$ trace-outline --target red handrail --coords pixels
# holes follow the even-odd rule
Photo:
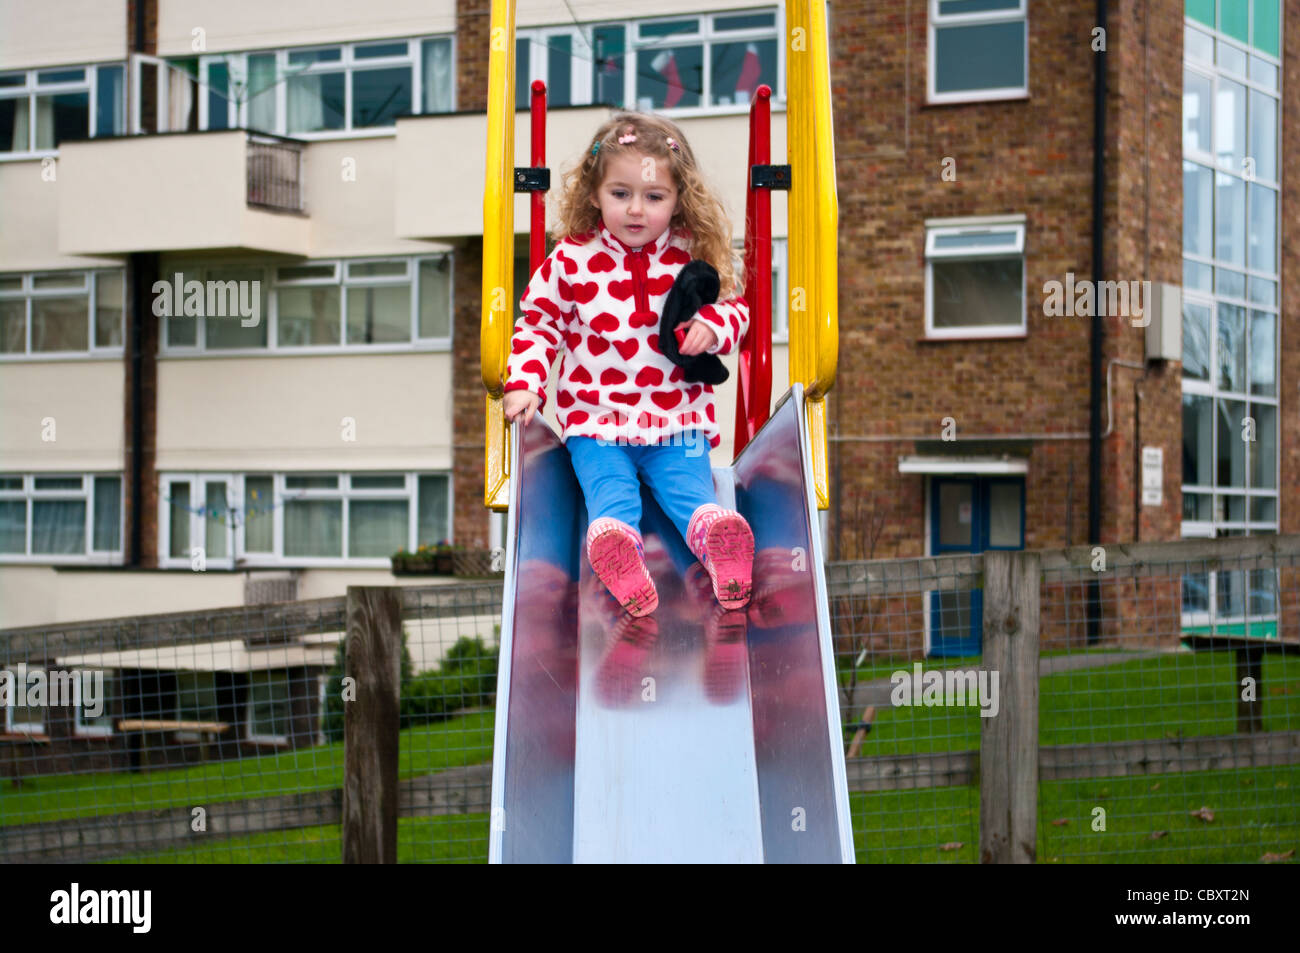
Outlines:
[[[531,133],[531,166],[536,168],[545,166],[546,136],[546,83],[541,80],[534,80],[531,85],[530,115]],[[545,259],[545,192],[533,191],[531,197],[529,272],[530,279]],[[518,289],[517,294],[521,295],[524,289]]]
[[[771,399],[771,319],[772,315],[771,284],[771,188],[752,188],[752,167],[770,163],[770,106],[771,88],[763,83],[756,91],[750,108],[748,163],[746,167],[746,221],[744,263],[745,273],[745,297],[750,311],[750,325],[742,342],[738,366],[736,423],[733,453],[737,455],[768,419]]]

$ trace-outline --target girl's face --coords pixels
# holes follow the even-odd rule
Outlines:
[[[605,224],[614,235],[629,246],[638,248],[657,238],[668,226],[677,206],[678,191],[666,162],[636,153],[625,153],[610,159],[606,164],[604,180],[590,202],[601,211]]]

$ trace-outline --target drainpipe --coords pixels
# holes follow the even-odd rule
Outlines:
[[[1105,157],[1106,135],[1105,113],[1107,89],[1107,53],[1104,49],[1095,54],[1094,111],[1094,148],[1092,204],[1092,277],[1094,289],[1100,288],[1104,273]],[[1102,351],[1103,321],[1097,307],[1091,319],[1090,350],[1089,463],[1088,542],[1092,547],[1100,543],[1101,474],[1101,439]],[[1100,581],[1094,577],[1088,584],[1087,611],[1087,643],[1094,644],[1100,640]],[[1107,0],[1096,0],[1096,26],[1101,29],[1103,38],[1107,35]]]

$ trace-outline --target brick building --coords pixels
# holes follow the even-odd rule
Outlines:
[[[192,0],[0,0],[0,424],[0,626],[237,604],[257,574],[293,574],[298,596],[339,594],[348,583],[392,583],[390,553],[444,538],[475,549],[501,544],[504,523],[482,507],[483,394],[478,374],[481,204],[489,6],[486,0],[207,4]],[[832,559],[1300,530],[1300,417],[1294,410],[1300,355],[1286,334],[1297,313],[1300,245],[1284,194],[1300,116],[1300,0],[1159,0],[1107,3],[1103,34],[1094,1],[886,0],[828,5],[840,213],[840,370],[829,404],[832,505],[823,522]],[[518,12],[517,80],[547,79],[552,95],[549,165],[559,172],[613,105],[659,109],[681,122],[742,231],[748,57],[774,89],[774,156],[785,152],[783,7],[721,0],[705,9],[672,0],[654,10],[587,2],[529,4]],[[259,282],[260,328],[219,315],[157,314],[153,287],[180,272],[185,280]],[[1114,314],[1092,320],[1076,294],[1064,314],[1052,314],[1050,283],[1075,290],[1095,282],[1139,283],[1162,336]],[[785,207],[776,200],[774,400],[787,389]],[[1200,597],[1236,611],[1253,597],[1205,578]],[[731,459],[727,432],[714,462]]]

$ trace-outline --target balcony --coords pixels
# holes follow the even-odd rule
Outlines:
[[[303,143],[243,130],[135,136],[64,143],[59,150],[58,250],[63,254],[99,255],[168,250],[206,251],[233,250],[304,256],[310,251],[310,225],[303,206]]]
[[[397,120],[394,219],[397,236],[410,239],[448,239],[482,234],[484,174],[486,158],[486,114],[463,113],[454,115],[405,117]],[[743,234],[746,187],[745,151],[748,140],[748,115],[744,114],[689,117],[677,119],[710,181],[716,185],[731,214],[737,235]],[[547,152],[552,196],[561,185],[561,173],[590,146],[592,133],[611,113],[604,106],[554,109],[548,115]],[[524,110],[515,116],[515,166],[529,166],[529,114]],[[774,111],[771,124],[773,162],[786,161],[786,114]],[[517,233],[528,232],[528,195],[521,192],[515,196],[514,225]],[[786,202],[775,201],[772,210],[773,234],[786,235]]]

